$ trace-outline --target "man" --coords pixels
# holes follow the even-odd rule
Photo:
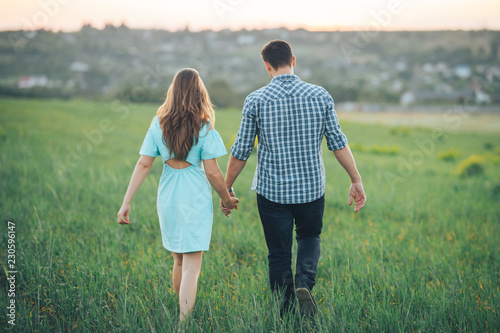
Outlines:
[[[273,291],[284,290],[284,301],[282,312],[290,310],[297,295],[302,314],[314,314],[317,309],[311,294],[315,281],[320,250],[320,237],[324,209],[325,175],[321,146],[322,138],[326,137],[329,150],[333,151],[337,159],[351,178],[349,205],[355,202],[355,212],[362,208],[366,199],[360,176],[345,136],[342,132],[334,108],[334,100],[324,88],[301,81],[293,72],[296,61],[289,43],[279,40],[269,42],[263,48],[261,54],[266,69],[272,79],[268,85],[250,94],[245,100],[239,132],[231,149],[225,182],[229,192],[233,193],[232,186],[245,165],[254,147],[255,136],[258,136],[258,162],[252,186],[257,193],[257,203],[268,249],[269,280]],[[297,253],[295,288],[291,267],[292,237],[295,222]],[[231,213],[221,203],[221,208],[227,214]]]

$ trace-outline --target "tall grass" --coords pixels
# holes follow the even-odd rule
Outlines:
[[[301,321],[292,316],[280,321],[277,301],[268,289],[266,248],[253,193],[249,190],[257,157],[253,155],[234,186],[241,206],[228,219],[215,210],[211,249],[205,252],[194,315],[186,330],[192,332],[342,332],[411,332],[415,331],[492,332],[500,330],[499,312],[500,233],[498,199],[500,176],[493,163],[485,165],[483,174],[467,178],[457,177],[455,163],[438,160],[438,153],[458,146],[465,156],[486,153],[485,142],[498,142],[500,134],[450,133],[416,163],[411,154],[422,149],[417,143],[432,136],[431,130],[415,128],[398,138],[399,154],[391,155],[357,152],[356,157],[368,196],[367,205],[356,215],[347,204],[348,178],[331,153],[324,149],[327,184],[322,249],[316,286],[313,290],[320,312],[315,318]],[[157,185],[162,164],[158,160],[133,202],[130,226],[121,226],[114,222],[144,135],[157,106],[127,106],[129,113],[105,103],[22,100],[3,99],[0,104],[1,240],[2,267],[6,273],[7,220],[16,223],[17,267],[16,306],[17,314],[14,332],[71,332],[88,331],[105,332],[176,332],[178,308],[170,277],[173,259],[162,246],[155,205]],[[351,141],[381,146],[393,145],[394,136],[389,127],[346,123],[342,127]],[[238,128],[239,112],[218,111],[216,126],[228,147]],[[79,144],[82,152],[88,139],[83,132],[99,129],[102,119],[110,119],[113,129],[102,134],[102,141],[78,159],[73,154]],[[5,311],[9,299],[6,293],[0,293],[1,310]],[[2,314],[0,321],[1,330],[12,329]],[[6,274],[2,274],[0,283],[6,291]],[[218,161],[224,170],[227,160],[225,156]],[[399,177],[392,184],[388,172]]]

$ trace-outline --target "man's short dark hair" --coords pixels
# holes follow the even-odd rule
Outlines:
[[[285,41],[281,40],[274,40],[267,43],[263,48],[261,52],[262,59],[267,62],[276,70],[281,67],[288,66],[292,66],[292,61],[293,55],[291,46]]]

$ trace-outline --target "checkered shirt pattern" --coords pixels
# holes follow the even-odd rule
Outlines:
[[[347,139],[342,132],[334,108],[334,100],[324,88],[301,81],[298,76],[291,74],[275,76],[268,85],[250,94],[245,100],[240,127],[231,151],[232,156],[240,160],[247,160],[254,147],[255,137],[258,136],[258,162],[253,181],[252,189],[269,200],[280,204],[295,204],[312,202],[325,194],[325,172],[322,154],[322,138],[326,137],[328,149],[332,151],[344,148],[347,144]]]

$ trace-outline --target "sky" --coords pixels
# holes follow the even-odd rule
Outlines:
[[[295,0],[281,1],[259,0],[76,0],[20,0],[14,1],[0,0],[0,30],[24,30],[47,29],[58,31],[78,31],[83,24],[90,24],[94,27],[101,28],[106,24],[119,25],[123,23],[132,28],[179,30],[188,27],[191,31],[233,29],[263,29],[285,27],[290,29],[303,28],[310,30],[454,30],[500,29],[500,0],[351,0],[345,1],[323,0]]]

